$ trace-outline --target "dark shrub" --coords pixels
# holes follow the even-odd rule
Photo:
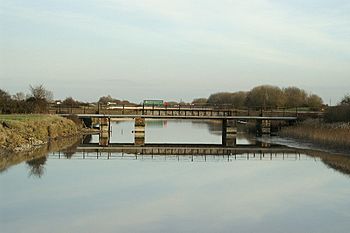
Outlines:
[[[340,105],[338,106],[330,107],[326,109],[324,117],[325,121],[330,123],[333,122],[350,122],[350,105]]]

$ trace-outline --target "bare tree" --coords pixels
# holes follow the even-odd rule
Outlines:
[[[307,103],[308,107],[312,108],[316,110],[320,108],[322,106],[323,102],[322,98],[317,95],[313,94],[310,94],[307,98]]]
[[[62,104],[65,106],[77,107],[79,106],[79,102],[75,100],[71,97],[67,97],[65,100],[63,100]]]
[[[45,89],[43,85],[41,84],[42,85],[34,86],[34,87],[30,85],[31,97],[27,99],[27,102],[32,105],[34,112],[39,113],[44,113],[48,111],[48,105],[51,100],[52,102],[53,97],[53,93],[50,91]]]
[[[284,97],[283,92],[280,88],[276,86],[266,85],[261,85],[263,86],[258,86],[249,91],[246,101],[247,106],[252,107],[260,106],[265,107],[279,107],[283,106],[285,102],[285,98]]]
[[[342,99],[340,103],[340,105],[350,105],[350,94],[346,94],[348,95],[345,95]]]
[[[22,92],[19,92],[15,94],[15,96],[14,94],[12,98],[17,101],[24,101],[26,99],[26,95]]]
[[[193,100],[192,103],[193,104],[201,105],[205,105],[207,102],[207,98],[197,98]]]
[[[286,87],[288,88],[283,88],[283,90],[285,98],[285,107],[298,107],[307,106],[307,99],[308,95],[307,95],[306,91],[296,87]]]
[[[40,85],[34,86],[34,87],[30,85],[30,90],[33,98],[34,97],[36,99],[46,100],[47,101],[51,101],[53,98],[53,93],[50,91],[45,89],[43,85],[41,83]]]

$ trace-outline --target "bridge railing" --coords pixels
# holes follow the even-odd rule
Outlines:
[[[323,111],[311,111],[307,109],[299,108],[291,108],[285,107],[281,108],[271,107],[264,107],[258,106],[246,108],[238,108],[233,105],[209,105],[207,104],[203,105],[183,104],[157,106],[153,105],[149,106],[143,105],[113,105],[91,104],[76,106],[70,105],[54,104],[50,106],[49,113],[54,114],[105,114],[128,115],[188,115],[225,116],[294,116],[304,118],[319,118],[323,116]]]

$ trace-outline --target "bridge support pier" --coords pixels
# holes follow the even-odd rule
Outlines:
[[[267,135],[271,135],[271,120],[257,120],[256,127],[257,136]]]
[[[99,121],[100,130],[99,141],[99,145],[102,146],[107,146],[109,145],[110,137],[110,118],[100,118]]]
[[[145,118],[137,117],[135,119],[134,139],[134,144],[140,146],[145,144]]]
[[[222,126],[222,145],[225,146],[236,146],[237,128],[237,121],[235,120],[223,119]]]

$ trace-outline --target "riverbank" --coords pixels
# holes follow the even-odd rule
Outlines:
[[[317,120],[307,120],[297,124],[293,126],[283,128],[279,133],[279,136],[284,137],[310,142],[318,145],[324,148],[326,148],[350,152],[350,123],[328,123],[320,122]]]
[[[10,152],[16,152],[32,150],[35,147],[46,144],[50,140],[62,138],[79,134],[81,132],[82,126],[73,122],[72,120],[58,116],[52,115],[0,115],[0,154],[4,154]]]
[[[17,165],[23,162],[32,161],[42,158],[46,158],[49,153],[59,151],[61,152],[63,156],[68,158],[72,153],[71,151],[75,149],[82,140],[82,135],[76,135],[78,136],[67,137],[56,140],[51,140],[45,145],[41,146],[37,146],[30,150],[12,153],[7,153],[0,156],[0,174],[5,171],[9,168],[13,166]]]

